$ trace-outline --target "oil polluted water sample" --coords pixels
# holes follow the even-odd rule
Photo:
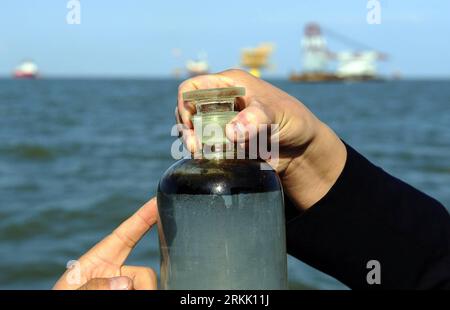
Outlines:
[[[264,161],[253,159],[226,159],[222,156],[209,159],[182,159],[170,167],[161,178],[158,189],[158,207],[160,220],[158,224],[160,243],[161,267],[161,289],[287,289],[287,259],[286,254],[284,208],[282,188],[276,172]],[[242,87],[225,88],[193,91],[184,94],[185,100],[193,101],[197,110],[197,116],[205,123],[215,122],[224,127],[237,113],[233,111],[235,99],[246,92]],[[211,138],[199,137],[203,144],[207,139],[211,143]],[[227,149],[218,147],[215,152],[220,153]],[[224,141],[212,141],[220,144]]]

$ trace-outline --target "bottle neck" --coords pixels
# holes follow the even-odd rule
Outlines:
[[[238,114],[234,109],[234,98],[228,98],[212,101],[201,101],[196,103],[197,114],[192,117],[195,134],[201,146],[201,150],[196,154],[194,154],[196,158],[217,159],[223,158],[232,159],[237,158],[238,151],[235,144],[226,137],[226,125]]]

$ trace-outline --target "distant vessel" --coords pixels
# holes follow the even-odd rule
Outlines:
[[[358,52],[348,51],[335,53],[330,51],[327,46],[327,42],[319,25],[315,23],[310,23],[305,28],[304,36],[302,40],[302,73],[294,73],[290,75],[290,80],[296,81],[309,82],[342,81],[353,81],[376,80],[380,79],[377,73],[376,66],[376,61],[386,59],[385,55],[365,47],[364,51]],[[330,31],[327,33],[333,36],[340,41],[348,44],[361,46],[361,44]],[[335,72],[329,69],[330,64],[333,60],[338,62]]]
[[[244,48],[241,53],[241,66],[247,68],[249,72],[253,75],[257,77],[261,77],[261,70],[269,66],[269,58],[273,51],[274,45],[270,43],[263,43],[258,46],[254,48]]]
[[[204,74],[208,74],[209,70],[209,65],[207,60],[206,59],[206,55],[204,55],[195,60],[191,59],[189,59],[186,63],[186,69],[188,73],[189,76],[195,76]]]
[[[14,78],[21,79],[34,79],[38,77],[38,68],[36,64],[30,60],[28,60],[23,62],[17,67],[16,68],[13,73]]]

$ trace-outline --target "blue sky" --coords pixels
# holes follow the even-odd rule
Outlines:
[[[408,76],[450,76],[450,2],[441,0],[422,1],[416,0],[381,0],[382,14],[381,25],[368,25],[366,21],[366,0],[330,1],[323,0],[259,1],[171,1],[137,0],[120,1],[114,0],[81,0],[81,25],[70,25],[66,24],[67,0],[2,0],[0,11],[0,75],[7,75],[23,58],[31,58],[36,61],[45,75],[82,76],[86,75],[107,76],[168,76],[176,66],[182,66],[187,58],[194,57],[201,51],[206,51],[212,70],[216,71],[238,66],[240,48],[266,41],[274,42],[277,46],[272,59],[274,66],[266,75],[286,76],[290,71],[300,69],[300,40],[304,24],[310,21],[316,21],[332,30],[384,52],[390,56],[390,60],[380,66],[380,71],[387,74],[398,70]],[[349,48],[329,38],[329,44],[332,51]],[[180,48],[182,52],[181,58],[175,58],[172,53],[173,48]]]

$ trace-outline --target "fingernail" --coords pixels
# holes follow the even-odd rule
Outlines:
[[[186,144],[189,150],[189,151],[194,152],[196,149],[196,138],[192,136],[190,136],[187,138],[187,142]]]
[[[120,277],[114,277],[110,279],[110,289],[113,290],[127,290],[130,288],[131,284],[131,280],[127,277],[123,276],[118,276]]]

